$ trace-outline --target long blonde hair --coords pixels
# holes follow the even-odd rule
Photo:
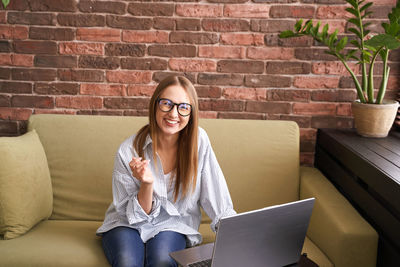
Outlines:
[[[154,163],[156,160],[156,153],[158,146],[158,140],[159,128],[156,121],[156,116],[158,101],[159,98],[162,93],[167,87],[175,85],[181,86],[188,94],[192,106],[192,110],[190,116],[189,121],[185,128],[181,130],[179,134],[176,167],[176,174],[174,188],[174,199],[175,203],[181,190],[182,197],[187,196],[191,183],[193,192],[195,188],[197,179],[198,159],[198,99],[196,91],[193,85],[186,77],[180,76],[168,76],[159,83],[154,92],[150,100],[149,107],[149,124],[146,125],[139,130],[133,142],[134,147],[140,157],[144,158],[143,146],[149,133],[152,140],[153,156]]]

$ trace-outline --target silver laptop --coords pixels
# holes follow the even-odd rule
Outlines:
[[[216,236],[215,243],[211,243],[170,253],[170,254],[181,266],[188,267],[202,266],[223,267],[247,266],[256,267],[268,267],[297,266],[296,264],[300,258],[303,245],[315,200],[314,198],[269,207],[222,218],[219,223],[218,230]]]

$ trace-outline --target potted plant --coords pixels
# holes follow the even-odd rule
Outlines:
[[[388,15],[389,23],[381,23],[385,33],[374,35],[370,34],[368,27],[371,23],[367,22],[365,24],[364,19],[372,13],[369,9],[372,5],[371,1],[365,4],[365,0],[345,0],[350,6],[345,10],[352,15],[346,20],[354,27],[349,27],[348,31],[354,34],[354,39],[348,42],[354,46],[347,48],[348,41],[348,36],[338,38],[338,29],[332,33],[328,33],[329,27],[328,23],[321,27],[321,22],[314,23],[311,19],[305,22],[298,20],[294,27],[294,31],[289,30],[281,32],[279,38],[288,38],[302,36],[310,36],[315,40],[326,45],[328,49],[326,53],[332,55],[342,62],[347,71],[350,73],[357,91],[358,99],[352,103],[352,110],[357,131],[360,135],[370,137],[383,137],[387,136],[395,118],[399,103],[396,101],[388,101],[384,100],[385,93],[390,71],[388,64],[389,51],[400,47],[400,0],[397,0],[397,4]],[[374,90],[374,66],[378,57],[382,59],[383,68],[379,88],[376,96]],[[355,74],[348,65],[348,60],[355,60],[361,67],[361,83]]]

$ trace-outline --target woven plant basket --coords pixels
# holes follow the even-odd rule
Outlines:
[[[399,105],[398,101],[386,101],[382,104],[368,104],[360,103],[358,100],[352,103],[352,111],[354,116],[355,126],[358,134],[365,137],[369,137],[382,138],[387,136],[389,131],[391,128],[395,119]]]

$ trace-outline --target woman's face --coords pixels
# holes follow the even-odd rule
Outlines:
[[[178,113],[178,106],[174,105],[170,111],[162,111],[160,108],[160,103],[158,101],[156,111],[156,120],[157,124],[160,129],[162,134],[169,135],[174,135],[179,134],[180,131],[185,128],[189,121],[191,115],[183,116]],[[171,85],[166,88],[160,95],[159,99],[163,99],[164,110],[166,110],[166,104],[172,104],[168,100],[172,101],[173,103],[178,104],[184,103],[191,104],[189,96],[185,90],[179,85]],[[182,105],[180,110],[184,109],[181,109],[188,106]],[[180,112],[184,114],[184,111]]]

